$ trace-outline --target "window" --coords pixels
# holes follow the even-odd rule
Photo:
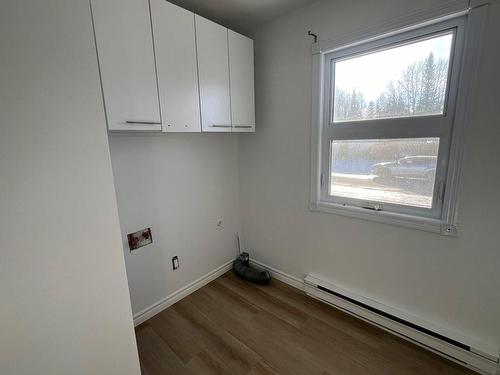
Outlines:
[[[410,40],[400,45],[395,45],[361,54],[332,60],[333,82],[332,86],[334,90],[332,110],[333,122],[353,121],[436,115],[443,115],[450,67],[450,62],[454,32],[453,28],[441,34],[425,36],[420,39]]]
[[[330,48],[321,48],[313,54],[315,95],[313,95],[312,176],[311,209],[327,211],[450,234],[456,232],[456,184],[459,165],[451,159],[460,154],[460,131],[454,129],[457,118],[457,100],[459,93],[459,83],[471,78],[460,77],[464,46],[464,35],[469,15],[464,12],[455,17],[425,22],[425,26],[414,26],[399,32],[391,32],[379,37],[337,45],[330,43]],[[455,186],[451,189],[446,188],[452,178]]]

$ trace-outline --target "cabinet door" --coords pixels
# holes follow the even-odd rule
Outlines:
[[[164,0],[151,0],[151,8],[154,42],[155,47],[161,112],[164,132],[201,132],[200,112],[196,52],[194,13],[188,11]]]
[[[255,132],[255,110],[254,87],[254,61],[253,40],[231,30],[228,33],[230,77],[231,115],[233,132]]]
[[[152,37],[149,7],[148,0],[92,0],[92,7],[96,40],[108,126],[109,130],[161,130],[161,124]]]
[[[203,132],[231,132],[229,81],[228,42],[228,38],[227,29],[200,16],[195,16],[197,46],[200,93],[202,128]]]

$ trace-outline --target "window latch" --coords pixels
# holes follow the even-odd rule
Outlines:
[[[381,204],[377,203],[365,203],[362,207],[362,208],[367,209],[374,211],[382,211],[383,209]]]
[[[438,195],[438,200],[440,203],[444,201],[445,189],[445,185],[444,181],[442,181],[439,186]]]

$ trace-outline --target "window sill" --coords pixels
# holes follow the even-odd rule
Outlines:
[[[457,226],[452,224],[446,223],[439,219],[428,218],[384,211],[374,211],[358,207],[350,206],[345,206],[341,204],[318,202],[312,202],[308,205],[311,211],[335,214],[366,220],[404,227],[440,234],[444,236],[456,237],[458,230]]]

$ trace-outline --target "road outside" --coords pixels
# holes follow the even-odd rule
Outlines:
[[[432,208],[432,189],[424,185],[421,181],[409,179],[382,179],[373,174],[350,174],[332,173],[331,184],[331,195],[342,197],[391,203],[407,205],[418,207],[428,208]]]

